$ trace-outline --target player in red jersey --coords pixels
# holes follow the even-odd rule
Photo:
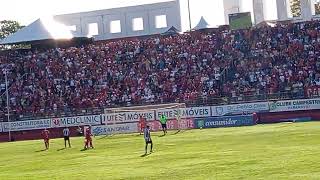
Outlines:
[[[42,134],[42,135],[45,145],[46,150],[50,149],[49,148],[49,136],[50,132],[46,129],[44,129],[41,134]]]
[[[91,127],[90,127],[86,129],[85,134],[85,144],[84,149],[88,149],[89,148],[89,144],[91,148],[94,148],[92,143],[92,139],[91,135],[92,137],[91,131]]]
[[[140,135],[142,135],[142,133],[143,133],[146,126],[146,118],[144,118],[141,114],[139,120],[139,125],[138,126],[140,127],[138,127],[140,131]]]

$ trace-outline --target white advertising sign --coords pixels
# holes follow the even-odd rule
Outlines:
[[[0,123],[0,131],[1,133],[3,129],[2,128],[2,123]]]
[[[137,123],[127,123],[123,124],[107,125],[93,126],[91,130],[92,134],[96,136],[103,135],[116,134],[120,134],[131,133],[138,132],[138,127]]]
[[[305,110],[320,109],[320,98],[316,98],[318,99],[304,99],[296,100],[280,101],[270,102],[269,104],[270,112],[275,112],[290,111]]]
[[[35,120],[25,121],[20,121],[10,122],[10,126],[9,128],[9,123],[7,122],[2,123],[2,128],[3,132],[13,131],[28,130],[40,129],[49,128],[51,127],[51,119],[43,119],[39,120]]]
[[[205,117],[210,117],[211,115],[211,111],[210,107],[191,107],[189,108],[183,108],[171,109],[167,109],[157,110],[156,113],[156,120],[159,120],[161,115],[163,114],[169,119],[174,119],[178,116],[179,110],[181,114],[181,118],[188,118]]]
[[[122,123],[137,122],[139,121],[140,115],[141,115],[147,119],[147,121],[150,121],[155,119],[154,115],[154,111],[149,111],[145,112],[131,112],[115,113],[105,114],[102,118],[102,124],[115,124]]]
[[[256,112],[267,111],[269,110],[269,106],[268,102],[258,102],[256,103],[237,104],[230,105],[216,106],[212,106],[212,116],[217,116],[232,115],[246,113],[251,113]]]
[[[101,123],[101,115],[93,115],[89,116],[81,116],[73,117],[57,118],[53,118],[51,123],[53,128],[58,127],[70,127],[75,126],[92,125],[100,125]]]

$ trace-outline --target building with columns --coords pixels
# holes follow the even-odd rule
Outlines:
[[[300,0],[301,16],[293,18],[290,7],[291,3],[291,0],[224,0],[225,23],[228,24],[228,14],[232,13],[243,12],[251,12],[252,16],[252,21],[256,24],[268,20],[275,20],[282,21],[292,19],[306,20],[310,20],[316,15],[315,10],[315,4],[320,0]],[[252,4],[252,9],[248,8]]]

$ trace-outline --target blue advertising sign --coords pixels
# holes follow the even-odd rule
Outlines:
[[[212,117],[206,118],[196,119],[196,128],[209,128],[228,127],[246,126],[250,126],[255,124],[252,115],[248,115],[246,116],[232,116],[216,117]]]

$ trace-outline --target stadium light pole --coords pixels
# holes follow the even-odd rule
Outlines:
[[[7,108],[7,117],[9,129],[8,134],[9,132],[9,143],[11,140],[11,132],[10,117],[10,109],[9,102],[10,104],[9,100],[9,96],[8,81],[8,76],[7,78],[8,74],[8,70],[6,66],[5,71],[5,76],[6,92]]]
[[[191,18],[191,13],[190,4],[190,0],[187,0],[188,4],[188,9],[189,23],[189,29],[191,33],[192,27],[191,21],[192,23]]]

